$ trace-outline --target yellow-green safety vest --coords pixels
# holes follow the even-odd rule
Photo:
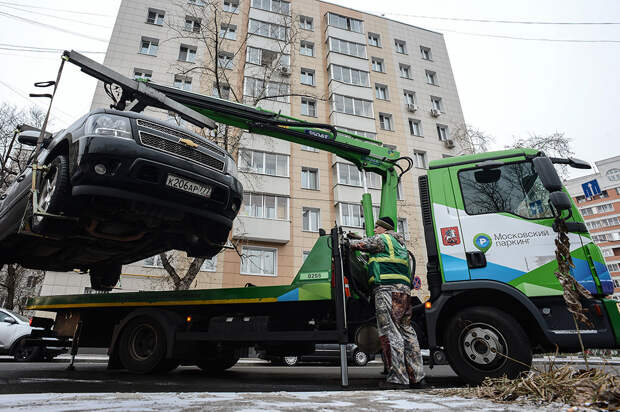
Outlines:
[[[381,237],[385,245],[385,251],[376,254],[372,254],[369,260],[368,270],[369,276],[369,284],[381,285],[392,284],[405,284],[411,286],[411,275],[409,269],[409,256],[406,248],[397,241],[395,237],[390,234],[384,233]]]

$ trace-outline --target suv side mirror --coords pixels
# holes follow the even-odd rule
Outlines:
[[[565,192],[561,191],[555,191],[550,193],[549,200],[554,207],[559,211],[570,210],[572,206],[572,203],[569,196]]]
[[[550,192],[557,192],[562,190],[562,183],[552,162],[548,157],[537,157],[532,160],[534,168],[538,175],[544,187]]]
[[[27,130],[29,131],[24,131],[19,133],[17,137],[18,142],[24,145],[31,146],[36,146],[40,133],[39,131]],[[51,140],[48,136],[43,139],[43,147],[47,146]]]
[[[11,317],[9,317],[7,316],[3,321],[3,322],[11,324],[16,324],[17,322],[16,320]]]

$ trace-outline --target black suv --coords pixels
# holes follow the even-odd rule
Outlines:
[[[241,204],[243,189],[237,178],[236,164],[229,154],[200,135],[156,119],[132,112],[99,109],[88,113],[66,129],[46,138],[38,158],[39,164],[46,166],[39,189],[38,206],[41,211],[56,215],[64,215],[67,219],[31,214],[29,205],[32,169],[26,169],[0,198],[0,264],[17,263],[28,268],[61,271],[77,269],[90,272],[92,288],[109,291],[116,283],[123,265],[172,249],[185,251],[191,256],[211,257],[219,252],[226,241]],[[30,131],[19,134],[18,140],[23,144],[34,146],[39,133]]]

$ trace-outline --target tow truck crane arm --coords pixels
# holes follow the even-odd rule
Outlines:
[[[231,126],[254,133],[308,146],[333,153],[340,157],[353,163],[361,170],[377,173],[382,177],[382,185],[380,211],[381,216],[390,216],[395,223],[397,219],[397,188],[400,177],[412,168],[413,163],[410,157],[401,157],[397,151],[383,146],[381,142],[339,130],[328,124],[306,122],[295,118],[266,110],[217,98],[189,92],[166,86],[134,80],[120,74],[73,50],[63,52],[63,59],[80,67],[83,72],[101,81],[108,87],[114,85],[121,89],[121,94],[111,107],[120,110],[129,110],[139,112],[150,106],[174,111],[184,119],[198,126],[213,129],[217,128],[217,123]],[[362,177],[364,189],[362,202],[367,236],[374,234],[374,222],[371,197],[367,190],[366,177],[363,172]],[[405,169],[399,165],[400,160],[406,162]]]

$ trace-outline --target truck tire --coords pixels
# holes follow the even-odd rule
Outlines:
[[[197,366],[204,371],[210,373],[219,373],[232,367],[237,363],[240,357],[239,351],[235,349],[228,349],[219,353],[215,356],[207,359],[203,359],[196,362]]]
[[[69,164],[67,156],[63,154],[60,154],[47,165],[48,169],[43,176],[39,190],[38,197],[38,206],[41,211],[52,214],[58,214],[63,213],[70,193]],[[42,234],[55,234],[62,233],[63,229],[67,227],[67,221],[52,218],[44,216],[32,216],[32,230],[37,233]]]
[[[117,284],[120,277],[122,265],[118,263],[101,263],[90,268],[89,273],[91,286],[94,290],[101,291],[111,291],[115,286]]]
[[[11,352],[12,356],[13,356],[15,361],[20,362],[35,362],[39,361],[43,359],[43,352],[41,346],[26,346],[26,338],[22,338],[15,343]]]
[[[165,358],[167,348],[166,335],[164,330],[157,320],[149,316],[143,315],[133,319],[124,327],[119,341],[118,352],[122,365],[128,370],[132,372],[144,374],[161,371],[165,371],[166,367],[174,364]]]
[[[443,341],[450,364],[457,374],[469,384],[479,385],[487,376],[492,378],[506,376],[511,379],[517,378],[521,373],[530,369],[532,358],[531,346],[527,335],[519,323],[510,315],[496,308],[479,306],[465,309],[454,315],[445,326],[444,339]]]

